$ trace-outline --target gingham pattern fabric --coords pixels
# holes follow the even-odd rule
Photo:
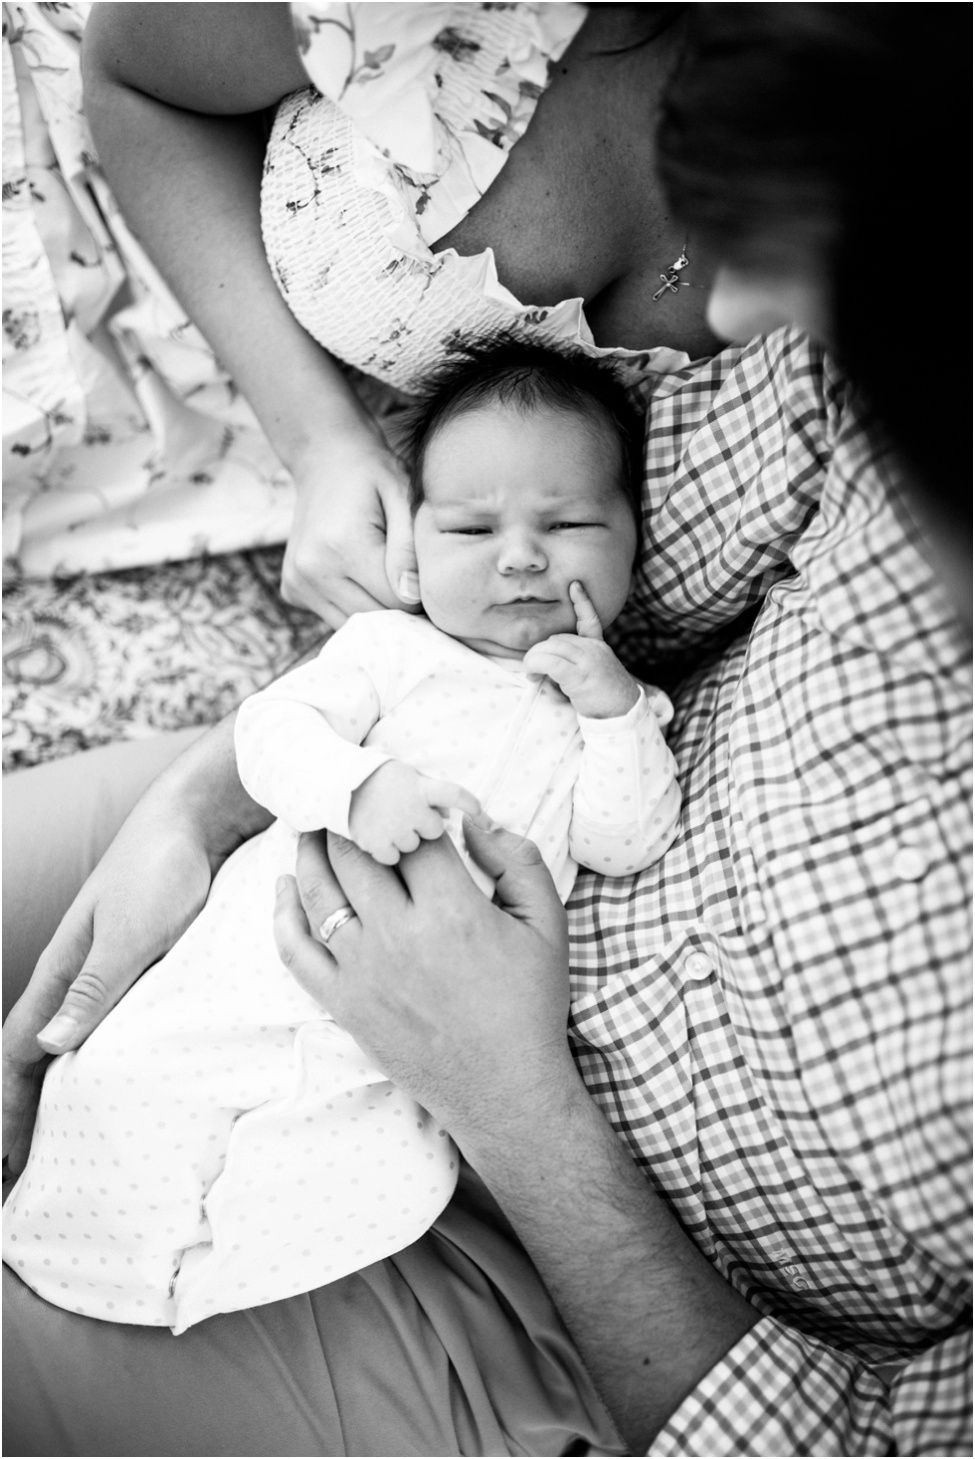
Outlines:
[[[695,1242],[763,1317],[681,1405],[650,1451],[655,1455],[970,1454],[970,1220],[971,654],[842,380],[801,335],[784,331],[657,382],[651,391],[644,556],[625,634],[640,658],[664,651],[702,661],[676,692],[671,738],[685,794],[681,833],[663,861],[628,882],[581,874],[571,902],[574,1049],[591,1093]],[[751,607],[752,627],[716,654],[704,649]],[[638,635],[651,614],[657,640]]]

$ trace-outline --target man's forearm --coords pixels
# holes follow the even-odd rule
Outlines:
[[[558,1093],[539,1108],[527,1109],[487,1136],[482,1128],[469,1140],[455,1130],[461,1147],[503,1208],[540,1273],[625,1442],[637,1453],[643,1452],[689,1392],[760,1316],[729,1286],[682,1231],[589,1096],[579,1076],[568,1075]]]

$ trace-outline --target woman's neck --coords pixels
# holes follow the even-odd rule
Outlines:
[[[683,33],[687,7],[681,4],[667,3],[633,3],[629,4],[608,3],[591,5],[579,36],[587,55],[603,55],[635,49],[663,37],[668,30],[675,45]]]

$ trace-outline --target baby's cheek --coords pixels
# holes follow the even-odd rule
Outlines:
[[[631,574],[624,563],[620,562],[609,566],[594,583],[592,587],[586,587],[604,629],[612,623],[622,610],[629,594],[631,583]]]

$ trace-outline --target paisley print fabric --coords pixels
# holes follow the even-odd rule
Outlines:
[[[284,605],[278,591],[282,551],[279,547],[63,580],[17,584],[5,590],[3,614],[3,770],[23,768],[121,739],[138,739],[171,729],[210,724],[323,639],[325,629],[316,616]]]

